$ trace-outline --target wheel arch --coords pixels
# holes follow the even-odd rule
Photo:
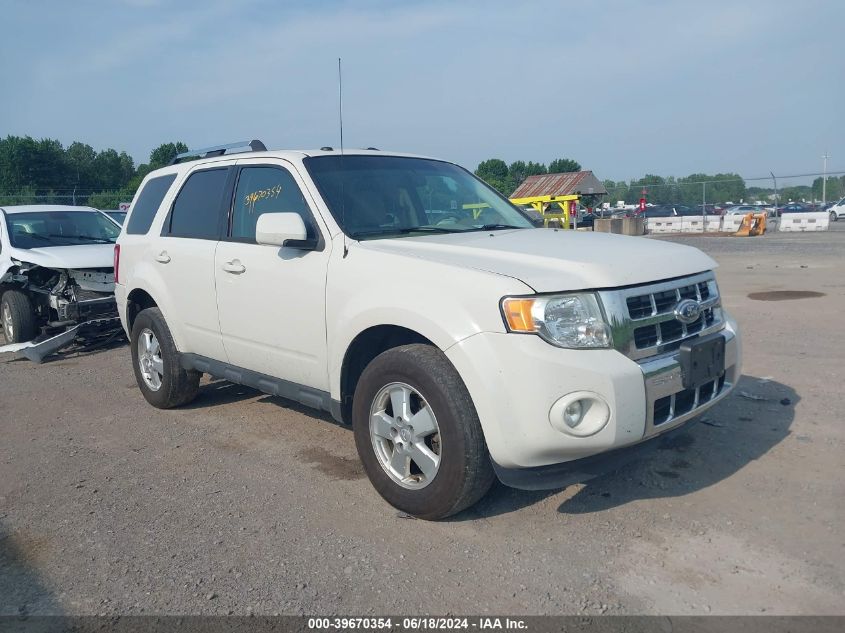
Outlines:
[[[383,324],[369,327],[356,335],[346,349],[341,366],[340,375],[340,411],[342,422],[351,424],[352,406],[352,399],[359,379],[366,366],[380,354],[390,349],[404,345],[417,343],[437,347],[430,339],[415,330],[402,326],[390,324]]]
[[[135,288],[128,294],[127,298],[126,317],[128,330],[131,332],[135,319],[142,310],[153,307],[158,307],[158,304],[149,292],[141,288]]]

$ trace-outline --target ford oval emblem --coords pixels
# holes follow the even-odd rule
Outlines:
[[[677,320],[685,324],[690,324],[695,322],[701,314],[702,309],[701,305],[697,301],[689,299],[683,299],[674,307],[674,314]]]

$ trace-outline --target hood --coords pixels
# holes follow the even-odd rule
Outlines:
[[[64,269],[99,268],[113,268],[114,258],[114,244],[86,244],[84,245],[61,246],[27,249],[13,249],[10,254],[10,258],[44,267]]]
[[[367,240],[359,243],[362,248],[429,260],[465,268],[471,268],[516,278],[539,292],[610,288],[651,282],[715,269],[716,262],[696,248],[646,238],[594,232],[542,229],[523,229],[447,234],[389,239]]]

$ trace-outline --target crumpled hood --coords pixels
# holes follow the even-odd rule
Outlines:
[[[85,244],[83,245],[61,246],[27,249],[13,249],[10,254],[10,258],[44,267],[64,269],[99,268],[113,268],[114,244]]]
[[[542,229],[521,229],[435,235],[389,239],[366,240],[359,243],[362,248],[449,264],[459,267],[477,269],[518,279],[538,292],[609,288],[651,282],[711,270],[717,266],[716,262],[696,248],[646,238],[594,232]]]

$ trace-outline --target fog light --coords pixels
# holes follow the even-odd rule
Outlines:
[[[564,421],[569,428],[574,428],[578,426],[582,419],[584,407],[583,406],[581,400],[575,400],[565,407],[563,415]]]
[[[610,407],[601,395],[593,392],[583,391],[577,391],[566,395],[557,400],[552,406],[549,412],[549,422],[555,430],[570,436],[585,438],[594,435],[606,427],[610,420]]]

